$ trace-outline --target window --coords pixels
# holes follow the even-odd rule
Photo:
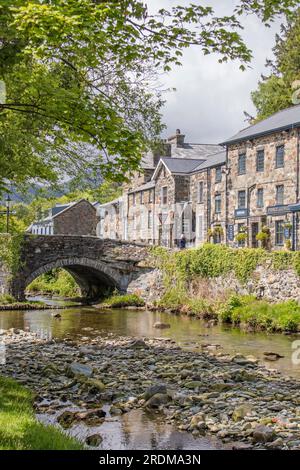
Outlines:
[[[244,190],[242,190],[238,192],[238,208],[241,209],[245,209],[246,207],[246,191]]]
[[[264,204],[264,192],[263,188],[258,188],[257,191],[257,207],[259,208],[263,208]]]
[[[153,191],[154,190],[150,189],[149,194],[149,203],[152,203],[153,201]]]
[[[198,236],[200,241],[203,241],[203,217],[201,214],[198,218]]]
[[[264,150],[262,149],[257,151],[256,162],[256,171],[259,172],[263,172],[264,170]]]
[[[132,198],[132,205],[135,206],[136,200],[135,193],[133,193]]]
[[[284,167],[284,145],[281,145],[276,147],[276,168],[280,168]]]
[[[199,182],[198,187],[198,203],[203,203],[203,198],[204,188],[204,184],[201,180],[201,182]]]
[[[215,197],[215,213],[217,214],[221,213],[221,194],[217,194]]]
[[[246,174],[246,154],[244,153],[245,154],[240,154],[238,158],[238,174],[241,175]]]
[[[168,201],[168,190],[167,186],[166,186],[162,188],[161,193],[161,203],[164,205],[166,205]]]
[[[238,226],[238,233],[246,233],[245,231],[246,227],[245,226],[243,223],[239,223]],[[245,247],[245,241],[247,240],[243,239],[239,239],[238,242],[238,246],[241,247]]]
[[[141,192],[140,195],[140,204],[143,204],[143,192]]]
[[[279,205],[283,205],[284,203],[284,185],[279,185],[277,186],[276,187],[276,204]]]
[[[216,182],[221,182],[222,178],[222,167],[220,166],[216,168],[215,173],[215,182],[218,183]]]
[[[150,209],[148,212],[148,229],[152,229],[152,212]]]
[[[280,220],[275,222],[275,244],[278,245],[283,245],[284,243],[284,221],[282,220]]]

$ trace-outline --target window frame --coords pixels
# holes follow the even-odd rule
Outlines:
[[[264,188],[259,188],[257,189],[256,206],[258,208],[263,208],[264,206]]]
[[[215,206],[215,214],[221,214],[222,210],[222,197],[221,193],[216,193],[218,194],[215,194],[214,202]]]
[[[168,203],[168,186],[163,186],[161,189],[161,204],[163,205],[167,205]],[[164,189],[165,191],[165,196],[164,193]]]
[[[222,180],[222,166],[220,165],[215,168],[215,181],[216,183],[220,183]]]
[[[237,203],[238,209],[246,209],[247,207],[246,190],[239,190],[238,192],[237,199]],[[241,205],[240,202],[240,198],[242,192],[244,195],[244,205]]]
[[[238,156],[238,175],[245,175],[247,171],[246,170],[246,153],[240,153]],[[241,172],[241,169],[241,159],[243,159],[243,168]]]
[[[284,220],[280,219],[282,220],[276,220],[275,223],[275,245],[278,246],[283,246],[284,244]],[[278,228],[279,224],[281,224],[281,228],[279,231]]]
[[[275,168],[284,168],[285,164],[285,145],[283,144],[276,146],[275,155]],[[283,154],[279,157],[278,153],[279,149],[283,149],[282,153]],[[279,158],[282,158],[282,160],[279,165]]]
[[[284,185],[282,184],[278,185],[276,185],[276,195],[275,199],[276,201],[276,205],[279,206],[284,205]],[[279,193],[279,188],[281,188],[281,198],[279,201],[278,197]]]
[[[203,181],[199,181],[198,184],[198,202],[199,204],[203,204],[204,200],[204,183]]]
[[[258,149],[256,153],[256,171],[259,172],[264,172],[265,162],[265,153],[264,149]],[[260,157],[262,154],[262,162],[260,161]],[[262,164],[262,168],[260,168],[261,162]]]

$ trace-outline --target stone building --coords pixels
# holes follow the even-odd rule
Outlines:
[[[116,238],[175,247],[182,233],[186,236],[189,246],[198,246],[209,240],[215,243],[223,243],[235,247],[256,247],[263,246],[275,249],[290,248],[296,250],[300,249],[299,217],[300,205],[299,185],[300,177],[300,149],[299,145],[300,127],[300,104],[279,112],[260,122],[250,126],[218,145],[191,144],[185,142],[185,137],[178,129],[175,135],[165,141],[160,152],[150,152],[143,159],[141,172],[134,175],[130,183],[124,186],[124,193],[118,201],[119,211],[113,209],[114,203],[106,205],[106,209],[110,214],[109,222],[115,227],[113,233]]]
[[[98,203],[91,203],[84,199],[67,204],[58,204],[49,210],[48,216],[34,223],[28,228],[27,232],[34,234],[45,235],[84,235],[97,236],[97,227],[99,220],[97,213],[97,207]]]
[[[257,247],[263,244],[267,245],[271,248],[281,249],[285,246],[297,250],[299,246],[298,212],[300,208],[299,199],[299,142],[300,120],[300,105],[279,112],[266,119],[243,130],[223,143],[227,147],[226,198],[225,212],[227,228],[225,241],[230,245]],[[241,230],[245,235],[237,243],[237,235]]]
[[[129,184],[124,185],[123,195],[116,201],[101,205],[99,209],[100,216],[101,236],[111,238],[121,239],[150,244],[157,244],[172,247],[177,246],[182,233],[186,236],[188,246],[193,246],[199,242],[207,239],[209,229],[218,225],[225,230],[224,221],[221,215],[221,203],[218,198],[224,199],[223,174],[226,156],[224,150],[219,145],[211,144],[194,144],[185,142],[185,137],[179,130],[162,144],[159,151],[150,152],[143,157],[141,171],[134,174],[131,179]],[[201,200],[197,200],[202,182],[203,181],[202,194]],[[215,241],[221,241],[219,237],[215,237]],[[206,214],[209,209],[209,221]],[[216,214],[215,203],[218,209]],[[196,200],[192,198],[196,194]]]

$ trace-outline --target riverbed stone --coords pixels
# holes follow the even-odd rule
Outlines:
[[[143,395],[143,399],[148,400],[154,395],[159,394],[166,394],[167,392],[167,388],[165,384],[161,383],[157,383],[152,385],[147,389]]]
[[[145,407],[149,409],[155,409],[159,408],[159,407],[167,404],[171,401],[171,397],[168,394],[164,393],[156,393],[145,403]]]
[[[86,437],[85,442],[88,446],[97,447],[100,445],[103,440],[102,436],[99,434],[93,434],[91,435]]]
[[[268,426],[263,425],[259,425],[254,428],[253,433],[253,441],[257,443],[261,442],[265,443],[269,442],[273,440],[275,435],[274,430]]]
[[[82,376],[90,378],[93,374],[93,370],[92,367],[86,364],[82,364],[77,362],[72,362],[69,366],[68,364],[66,371],[69,376]]]

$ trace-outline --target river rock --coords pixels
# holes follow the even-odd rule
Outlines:
[[[135,339],[137,340],[134,340],[128,344],[128,348],[141,349],[147,349],[148,347],[144,340],[140,339]]]
[[[78,362],[72,362],[67,368],[67,372],[68,376],[84,376],[90,378],[93,374],[93,368],[86,364],[76,363]]]
[[[62,413],[62,414],[58,416],[57,420],[60,425],[65,429],[67,429],[71,427],[76,420],[76,413],[71,411],[67,411],[67,410]]]
[[[155,409],[160,407],[160,406],[168,404],[171,400],[171,397],[168,395],[164,393],[158,393],[154,395],[145,403],[145,407],[151,409]]]
[[[85,441],[85,442],[88,446],[97,447],[100,445],[103,439],[101,435],[99,434],[95,434],[88,436]]]
[[[151,385],[148,389],[147,389],[143,395],[143,399],[148,400],[154,395],[159,394],[165,394],[167,393],[167,389],[165,384],[162,384],[159,383]]]
[[[251,413],[252,409],[251,410],[251,406],[247,405],[242,405],[240,406],[235,408],[232,414],[232,417],[233,421],[237,421],[241,420],[246,416]]]
[[[259,425],[254,428],[253,433],[253,441],[256,443],[260,443],[258,442],[264,443],[272,441],[274,437],[274,430],[271,428],[267,426],[263,425]]]
[[[87,382],[86,380],[86,384],[89,388],[90,393],[91,392],[94,390],[96,392],[100,391],[101,392],[105,390],[105,386],[103,382],[101,380],[93,378],[88,378]]]
[[[95,426],[102,423],[106,414],[105,410],[99,409],[92,409],[87,411],[77,412],[75,415],[75,419],[79,421],[84,421],[84,423],[88,425]]]
[[[157,322],[155,323],[154,323],[153,327],[157,329],[166,329],[171,327],[172,326],[168,323],[161,322]]]

